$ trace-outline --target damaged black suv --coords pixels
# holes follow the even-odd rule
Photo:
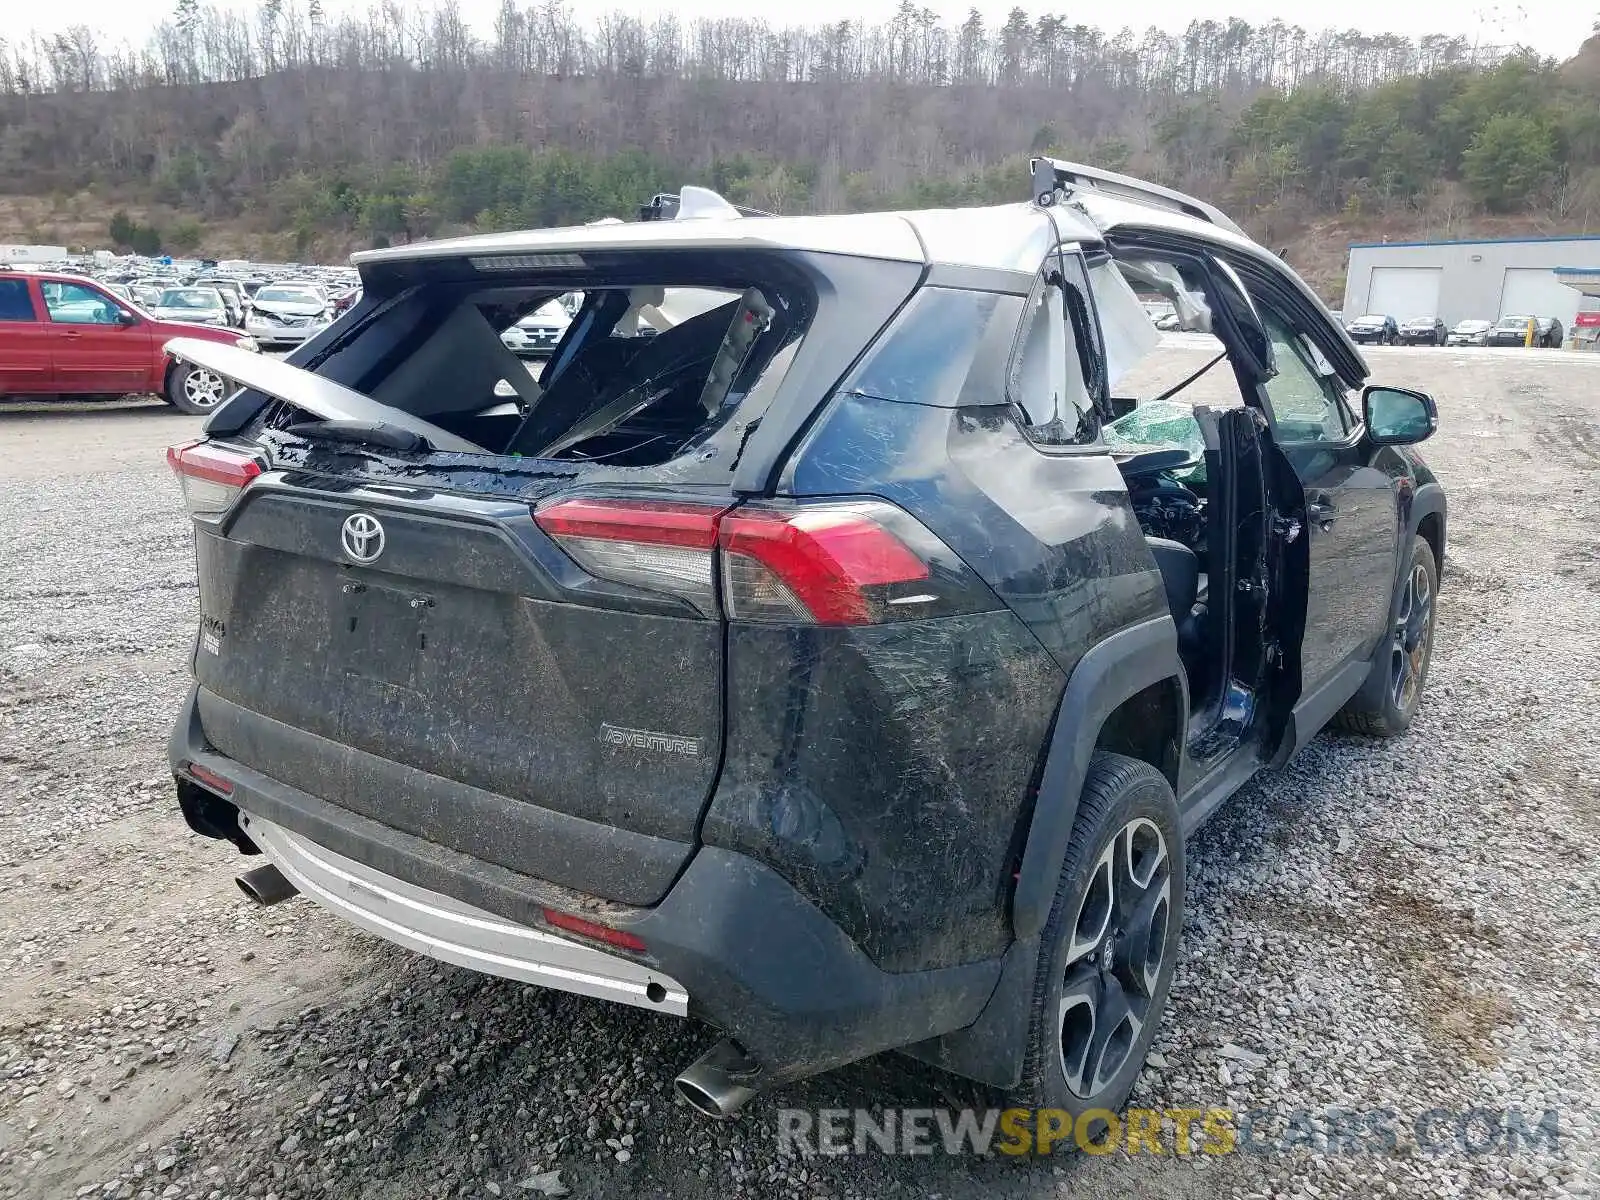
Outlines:
[[[1426,676],[1447,521],[1443,490],[1412,450],[1437,424],[1428,395],[1366,385],[1363,359],[1301,280],[1218,211],[1192,198],[1083,166],[1040,160],[1030,203],[974,210],[795,218],[750,216],[692,189],[651,220],[446,241],[361,254],[362,301],[283,363],[208,343],[173,342],[170,352],[242,383],[197,441],[169,452],[193,519],[201,594],[193,689],[170,744],[179,800],[190,827],[270,861],[239,878],[264,903],[300,891],[381,937],[486,972],[708,1021],[725,1035],[677,1084],[700,1110],[727,1117],[757,1091],[895,1047],[1036,1104],[1081,1111],[1123,1103],[1155,1033],[1174,969],[1184,900],[1184,837],[1259,769],[1284,762],[1331,720],[1370,734],[1400,734],[1413,719]],[[547,361],[523,364],[499,333],[559,297],[577,310]],[[1175,341],[1202,365],[1157,395],[1128,394],[1129,367]],[[1187,332],[1162,340],[1140,304],[1168,303]],[[1223,397],[1195,405],[1197,380]]]

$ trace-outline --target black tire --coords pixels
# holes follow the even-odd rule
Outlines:
[[[1394,737],[1406,732],[1419,708],[1429,668],[1437,615],[1438,571],[1430,545],[1420,536],[1414,538],[1411,560],[1391,604],[1391,635],[1375,656],[1372,675],[1357,695],[1334,717],[1333,725],[1348,732],[1377,737]],[[1425,586],[1425,596],[1418,593]]]
[[[234,387],[231,381],[213,372],[190,363],[181,363],[168,373],[165,400],[181,412],[192,415],[208,415],[233,393]]]
[[[1184,900],[1184,849],[1177,806],[1168,780],[1152,765],[1121,755],[1102,752],[1092,758],[1052,907],[1042,933],[1022,1079],[1008,1100],[1019,1107],[1062,1109],[1076,1122],[1087,1110],[1121,1110],[1145,1061],[1164,1011],[1180,942]],[[1116,1022],[1102,1022],[1101,1014],[1109,1009]],[[1075,1146],[1070,1134],[1058,1145]],[[1110,1024],[1108,1035],[1094,1026]]]

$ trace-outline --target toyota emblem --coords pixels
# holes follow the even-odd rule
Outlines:
[[[368,513],[354,513],[344,521],[341,532],[341,544],[348,557],[356,563],[367,564],[375,561],[382,553],[385,547],[385,532],[380,522]]]

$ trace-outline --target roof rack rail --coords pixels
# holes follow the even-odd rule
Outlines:
[[[639,221],[659,221],[675,219],[681,206],[681,196],[673,193],[658,193],[647,202],[639,207],[638,217]],[[774,214],[761,210],[745,206],[732,204],[724,200],[723,202],[743,217],[771,218]]]
[[[1049,158],[1030,159],[1034,198],[1042,207],[1053,203],[1056,190],[1095,190],[1114,196],[1196,218],[1244,237],[1249,236],[1217,207],[1175,190],[1096,167]]]

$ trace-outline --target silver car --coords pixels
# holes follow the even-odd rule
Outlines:
[[[298,345],[326,328],[332,318],[331,304],[325,292],[316,284],[267,284],[256,292],[245,315],[244,328],[246,333],[264,348]]]
[[[1492,325],[1490,321],[1478,319],[1469,319],[1458,322],[1449,332],[1445,343],[1450,346],[1485,345]]]
[[[224,326],[231,324],[228,308],[220,292],[211,287],[179,287],[164,289],[151,310],[152,315],[161,320],[175,320],[207,325]]]

